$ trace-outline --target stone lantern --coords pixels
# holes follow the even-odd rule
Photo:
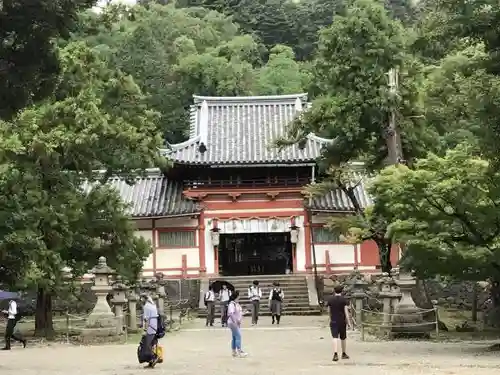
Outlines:
[[[354,300],[355,308],[355,315],[359,324],[363,323],[362,322],[362,316],[363,302],[367,296],[366,291],[368,287],[368,283],[364,277],[360,273],[354,277],[351,282],[352,292],[351,296]]]
[[[121,327],[125,327],[124,308],[125,304],[127,304],[127,292],[128,288],[122,281],[121,277],[117,276],[116,280],[112,287],[113,291],[113,296],[111,301],[114,307],[115,314],[119,322]]]
[[[379,296],[383,302],[383,325],[388,326],[391,321],[391,315],[393,311],[393,307],[400,296],[395,280],[387,273],[383,273],[381,278],[377,282],[379,289]]]
[[[116,272],[106,264],[106,258],[101,256],[96,267],[94,267],[91,271],[94,275],[94,285],[90,288],[95,294],[97,298],[96,304],[87,319],[86,326],[89,327],[110,327],[115,326],[115,317],[106,299],[107,295],[111,292],[112,288],[109,284],[109,277]]]
[[[138,294],[136,293],[135,288],[132,287],[129,291],[127,298],[128,302],[128,312],[129,310],[128,319],[128,328],[130,332],[135,332],[138,330],[137,321],[137,302],[139,298]]]
[[[399,279],[397,283],[401,291],[401,299],[397,305],[392,321],[392,333],[403,333],[406,335],[420,337],[424,336],[428,337],[431,331],[435,330],[435,323],[431,322],[429,324],[425,324],[422,310],[417,307],[411,295],[411,293],[416,284],[416,278],[411,274],[405,273],[400,275]]]
[[[165,299],[167,295],[165,289],[165,285],[164,274],[162,273],[158,273],[155,275],[156,281],[156,287],[157,301],[158,313],[163,316],[164,314],[164,309]]]

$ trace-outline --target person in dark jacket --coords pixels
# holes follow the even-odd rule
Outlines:
[[[284,297],[284,294],[278,282],[274,282],[273,287],[270,291],[269,296],[269,306],[272,316],[272,324],[277,323],[279,326],[280,320],[282,309],[282,305]]]

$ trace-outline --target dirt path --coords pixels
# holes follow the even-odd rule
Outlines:
[[[249,352],[249,357],[244,359],[233,359],[230,355],[229,343],[230,335],[228,330],[217,327],[206,329],[199,321],[188,329],[162,340],[166,353],[166,362],[152,371],[159,374],[192,375],[217,375],[232,374],[236,371],[240,375],[272,375],[276,374],[299,375],[305,374],[330,375],[341,367],[342,375],[380,375],[384,374],[399,375],[425,374],[430,375],[451,374],[497,375],[500,364],[500,355],[496,353],[485,353],[485,343],[462,343],[392,342],[360,342],[357,337],[351,337],[349,344],[351,360],[331,363],[330,337],[319,318],[284,318],[282,326],[277,328],[265,321],[257,328],[245,328],[243,332],[244,349]],[[117,345],[86,347],[56,345],[51,347],[22,349],[17,347],[9,352],[0,352],[0,373],[35,375],[83,374],[88,375],[131,375],[143,370],[136,360],[136,345]]]

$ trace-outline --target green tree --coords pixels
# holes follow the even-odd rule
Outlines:
[[[263,95],[278,95],[296,93],[302,92],[308,84],[307,80],[308,76],[303,66],[295,60],[293,50],[289,47],[282,45],[277,45],[271,49],[269,59],[266,65],[259,69],[256,74],[257,74],[256,92]]]
[[[292,54],[276,50],[268,64],[263,66],[262,56],[267,54],[267,49],[250,34],[242,34],[230,18],[222,14],[202,8],[176,8],[172,5],[151,4],[147,8],[139,6],[128,9],[121,7],[108,7],[99,15],[89,13],[82,15],[81,26],[73,38],[86,40],[107,62],[110,68],[118,68],[134,77],[135,81],[148,96],[147,101],[149,106],[161,114],[160,125],[166,140],[172,144],[185,140],[189,119],[188,107],[192,102],[192,94],[229,96],[240,95],[256,95],[279,91],[290,93],[307,83],[308,71],[296,63]],[[289,82],[277,81],[278,88],[269,87],[278,76],[286,77]],[[272,66],[277,72],[273,75],[266,66]],[[259,78],[262,73],[267,78]]]
[[[53,95],[38,105],[25,109],[9,123],[3,122],[0,127],[0,160],[3,170],[0,179],[0,218],[0,268],[10,270],[1,276],[11,285],[17,282],[37,289],[36,332],[42,335],[49,335],[53,332],[51,311],[52,298],[63,282],[63,268],[70,267],[73,277],[79,277],[93,266],[99,255],[106,256],[112,266],[132,280],[136,277],[150,249],[149,244],[134,236],[134,229],[116,192],[102,184],[113,174],[130,178],[146,168],[161,163],[157,150],[162,144],[157,128],[158,115],[147,108],[146,99],[131,77],[123,74],[120,70],[110,70],[99,57],[82,43],[72,43],[60,51],[61,71]]]
[[[33,2],[28,6],[24,1],[14,0],[3,0],[0,4],[0,38],[2,42],[0,46],[0,118],[9,119],[19,110],[50,95],[54,87],[54,79],[57,75],[59,70],[59,63],[56,50],[52,42],[55,37],[68,37],[70,32],[75,25],[78,12],[95,4],[96,0],[41,0]]]
[[[404,166],[386,168],[375,180],[371,191],[377,201],[386,206],[388,211],[395,219],[389,228],[389,235],[395,240],[405,242],[404,264],[413,269],[422,277],[445,276],[468,280],[483,280],[492,277],[497,281],[500,274],[500,218],[498,208],[500,200],[500,174],[492,170],[489,162],[475,155],[475,150],[469,146],[461,145],[455,149],[448,151],[444,157],[431,154],[426,158],[418,161],[412,170]]]
[[[318,54],[313,67],[313,92],[320,94],[313,103],[312,108],[303,114],[289,129],[288,139],[278,145],[299,142],[310,132],[335,140],[325,149],[321,163],[327,172],[324,182],[311,187],[311,193],[321,194],[333,187],[340,188],[347,194],[356,210],[356,217],[347,219],[347,226],[358,229],[350,230],[351,234],[358,233],[357,241],[373,239],[379,247],[382,269],[386,272],[391,270],[390,255],[392,241],[384,234],[388,224],[384,217],[379,217],[376,209],[364,213],[353,191],[353,181],[348,182],[350,172],[346,170],[350,162],[364,160],[369,169],[380,169],[395,148],[391,145],[394,138],[401,144],[405,158],[410,160],[424,151],[424,142],[433,133],[423,127],[419,97],[419,75],[421,71],[418,62],[406,55],[407,36],[400,23],[389,17],[382,4],[368,0],[354,1],[341,15],[336,15],[331,26],[321,32]],[[400,88],[399,96],[388,91],[388,72],[397,66],[406,77]],[[396,133],[388,127],[391,111],[398,113],[399,128]],[[336,219],[331,224],[336,227],[341,225]],[[354,226],[353,219],[359,223]]]
[[[128,74],[132,75],[143,91],[148,94],[147,102],[150,107],[161,114],[160,126],[167,141],[173,143],[185,140],[189,115],[186,109],[191,103],[193,94],[228,95],[238,95],[250,93],[254,64],[260,64],[261,47],[252,37],[239,35],[237,26],[231,22],[230,18],[216,12],[200,8],[179,9],[171,5],[152,4],[146,8],[139,6],[128,9],[121,7],[111,7],[99,15],[85,15],[96,18],[98,25],[103,16],[109,24],[105,28],[87,27],[83,23],[79,33],[75,34],[75,39],[84,39],[108,62],[109,66],[118,68]]]

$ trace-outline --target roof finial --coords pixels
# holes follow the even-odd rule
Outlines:
[[[298,96],[295,102],[295,109],[297,112],[301,112],[303,107],[302,106],[302,102],[300,98]]]
[[[200,148],[200,153],[206,151],[206,147],[208,138],[208,119],[209,121],[208,105],[206,100],[205,99],[202,103],[200,113],[199,131],[200,139],[200,146],[204,144],[205,147]],[[204,149],[204,151],[201,151],[201,149]]]

